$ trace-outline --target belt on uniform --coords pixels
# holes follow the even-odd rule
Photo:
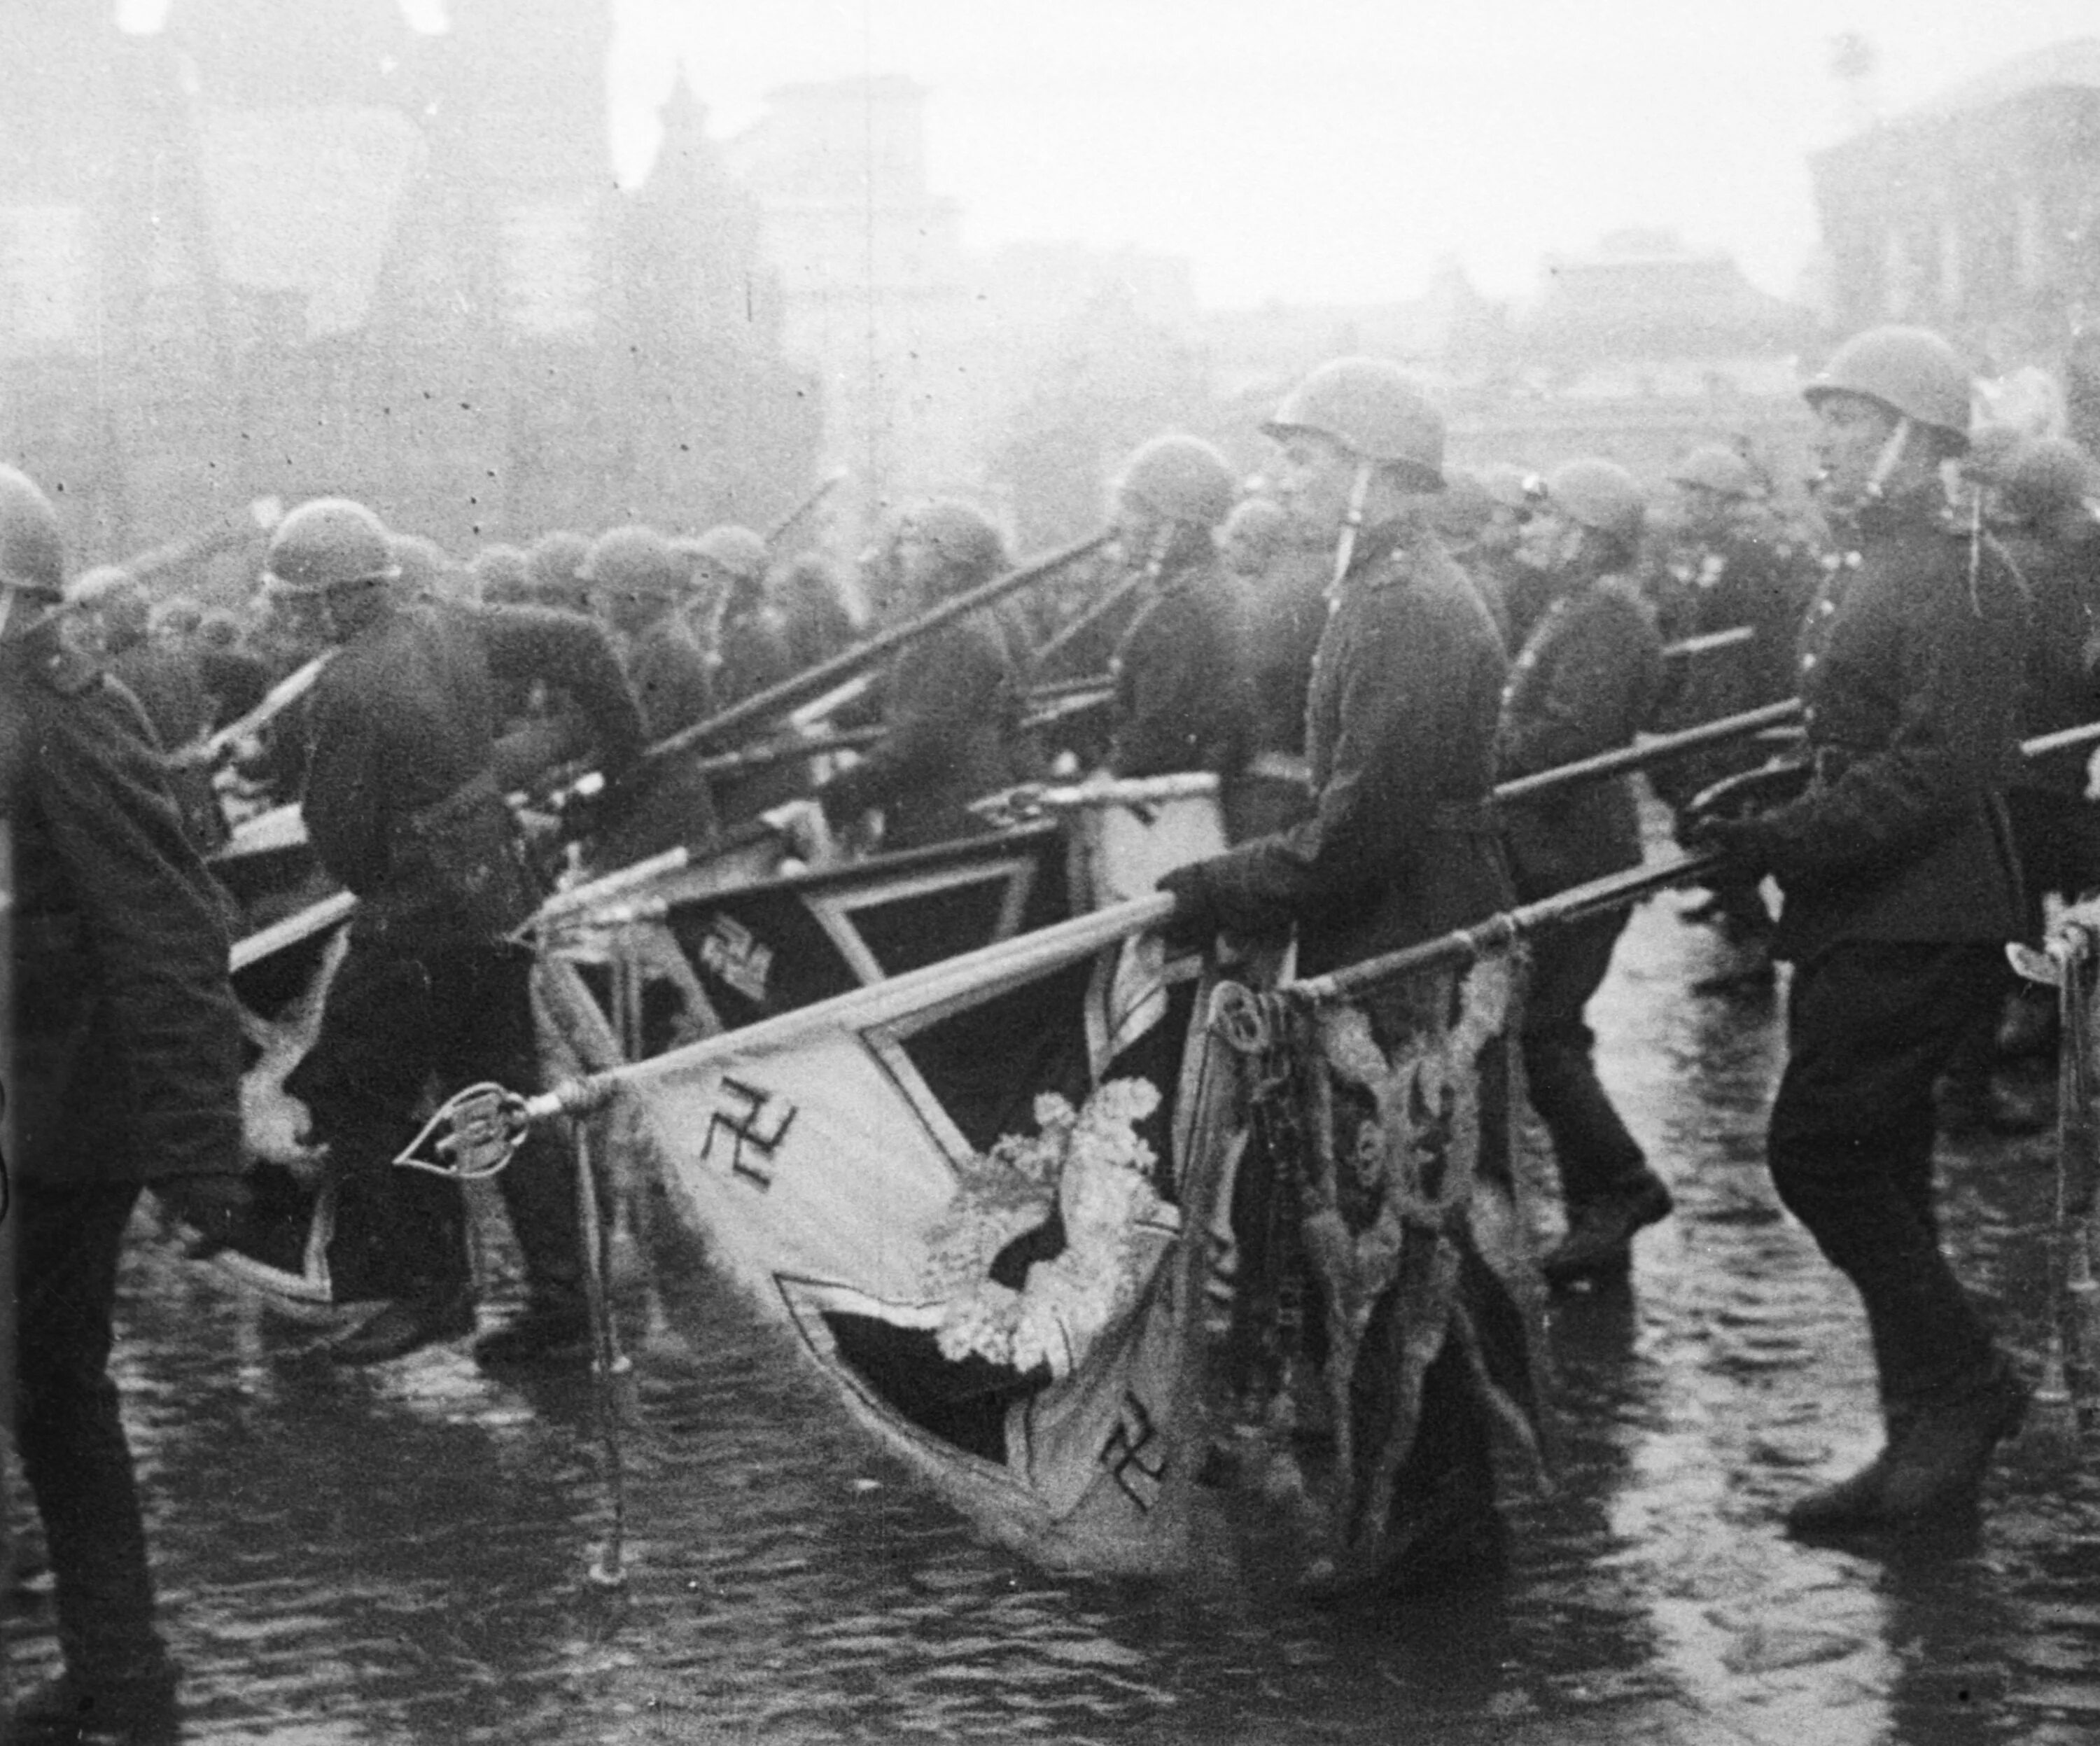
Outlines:
[[[1428,822],[1431,830],[1451,834],[1470,835],[1494,835],[1499,827],[1498,813],[1493,800],[1485,800],[1438,802],[1432,808]]]
[[[1308,760],[1301,756],[1277,752],[1255,753],[1245,765],[1243,774],[1248,776],[1291,783],[1308,788],[1311,785],[1311,771]]]

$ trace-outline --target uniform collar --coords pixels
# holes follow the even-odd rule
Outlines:
[[[1846,519],[1846,532],[1852,537],[1882,536],[1907,528],[1943,524],[1948,512],[1944,495],[1936,484],[1930,484],[1898,496],[1877,498],[1859,505]]]
[[[1405,580],[1407,571],[1391,561],[1401,554],[1418,549],[1428,536],[1429,530],[1416,518],[1405,516],[1360,530],[1343,580],[1344,588],[1379,588]]]

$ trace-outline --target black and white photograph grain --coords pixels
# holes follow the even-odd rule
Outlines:
[[[0,1743],[51,1746],[2085,1746],[2100,1741],[2100,13],[2086,0],[0,0]]]

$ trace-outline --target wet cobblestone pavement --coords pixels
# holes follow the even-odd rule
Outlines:
[[[1688,994],[1711,937],[1679,922],[1673,896],[1637,915],[1598,1012],[1608,1081],[1678,1197],[1678,1215],[1642,1237],[1632,1287],[1562,1301],[1552,1330],[1561,1412],[1557,1491],[1515,1512],[1512,1567],[1498,1587],[1375,1620],[1047,1576],[986,1546],[865,1444],[704,1275],[651,1280],[633,1255],[622,1299],[634,1359],[625,1415],[629,1589],[607,1595],[585,1579],[609,1526],[592,1389],[580,1375],[518,1384],[483,1377],[458,1346],[368,1373],[338,1373],[315,1351],[317,1333],[262,1311],[212,1272],[143,1246],[126,1268],[120,1373],[141,1464],[167,1630],[188,1670],[185,1739],[309,1746],[373,1743],[959,1739],[1669,1744],[1672,1746],[1954,1746],[2100,1740],[2100,1433],[2067,1461],[2025,1447],[2000,1464],[1979,1526],[1868,1553],[1795,1546],[1776,1527],[1785,1500],[1863,1458],[1876,1439],[1869,1360],[1851,1294],[1778,1207],[1760,1160],[1762,1113],[1780,1057],[1776,997]],[[2034,1370],[2047,1306],[2041,1259],[2054,1182],[2047,1137],[1943,1144],[1948,1218],[1962,1265]],[[13,1680],[25,1684],[53,1664],[47,1600],[31,1592],[8,1607]]]

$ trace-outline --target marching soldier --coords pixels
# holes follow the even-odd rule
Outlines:
[[[1442,549],[1429,519],[1442,476],[1444,420],[1409,377],[1384,360],[1345,358],[1321,367],[1288,397],[1265,428],[1282,448],[1276,476],[1278,501],[1308,538],[1325,541],[1336,555],[1330,612],[1312,664],[1306,723],[1315,811],[1306,822],[1168,875],[1160,884],[1177,900],[1173,932],[1185,938],[1297,932],[1299,971],[1315,974],[1473,923],[1507,905],[1511,893],[1489,808],[1496,722],[1507,664],[1502,642],[1477,590]]]
[[[797,558],[779,574],[773,602],[788,647],[789,672],[803,672],[843,651],[856,641],[858,628],[845,601],[842,580],[835,566],[825,557],[811,552]]]
[[[1492,505],[1488,518],[1474,535],[1471,561],[1466,567],[1507,623],[1507,646],[1519,649],[1549,602],[1545,571],[1530,557],[1529,526],[1543,499],[1545,483],[1541,475],[1510,463],[1498,461],[1482,469],[1479,476]]]
[[[601,615],[611,627],[632,694],[640,711],[645,740],[652,745],[708,716],[714,709],[712,660],[686,610],[693,600],[692,567],[662,535],[644,526],[609,531],[594,540],[580,571]],[[626,818],[598,844],[598,859],[605,866],[618,866],[679,844],[701,844],[717,835],[716,817],[707,778],[691,770],[690,758],[663,761],[626,810]]]
[[[1502,703],[1498,741],[1500,775],[1517,778],[1630,744],[1651,715],[1662,682],[1661,645],[1652,610],[1635,579],[1644,510],[1637,483],[1624,469],[1601,459],[1569,462],[1551,474],[1536,517],[1553,562],[1546,573],[1551,597],[1514,663]],[[1585,1008],[1602,983],[1630,912],[1620,908],[1542,932],[1533,939],[1520,1034],[1529,1100],[1551,1137],[1561,1179],[1568,1232],[1541,1263],[1553,1285],[1608,1279],[1626,1271],[1633,1235],[1671,1211],[1671,1197],[1611,1104],[1596,1075]],[[1505,821],[1518,896],[1530,902],[1641,862],[1640,833],[1631,778],[1622,777],[1573,786],[1511,805]]]
[[[1967,1029],[1997,999],[2001,947],[2023,924],[2002,787],[2014,752],[2025,612],[2008,567],[1948,515],[1939,470],[1967,444],[1970,381],[1947,342],[1923,329],[1890,326],[1864,332],[1841,346],[1807,390],[1840,549],[1803,629],[1799,670],[1813,774],[1798,798],[1747,818],[1707,820],[1700,835],[1751,875],[1774,874],[1785,897],[1776,949],[1793,961],[1787,1061],[1767,1128],[1768,1158],[1780,1197],[1861,1294],[1877,1366],[1886,1443],[1865,1469],[1798,1500],[1787,1515],[1790,1532],[1806,1537],[1901,1525],[1973,1501],[1996,1444],[2020,1422],[2028,1391],[1971,1305],[1941,1249],[1933,1204],[1934,1081]]]
[[[385,528],[363,505],[338,498],[306,504],[285,518],[271,540],[267,569],[273,587],[320,599],[338,650],[311,697],[311,750],[302,812],[322,866],[361,900],[314,1046],[287,1078],[287,1090],[306,1103],[340,1181],[339,1241],[390,1301],[330,1347],[338,1363],[382,1362],[473,1329],[461,1197],[456,1184],[388,1163],[414,1131],[416,1107],[433,1073],[445,1093],[482,1079],[528,1090],[540,1082],[528,989],[531,952],[508,938],[537,901],[494,766],[497,686],[519,677],[536,677],[574,697],[593,726],[602,768],[615,790],[639,750],[640,721],[602,632],[588,620],[531,608],[475,608],[402,596]],[[553,1136],[529,1140],[500,1179],[527,1268],[527,1304],[522,1319],[483,1339],[475,1356],[490,1365],[583,1355],[589,1344],[567,1159]]]
[[[721,664],[717,685],[717,707],[728,708],[792,676],[795,668],[784,627],[765,594],[768,553],[762,537],[749,528],[726,524],[709,529],[688,545],[697,584],[717,602],[718,628],[713,638]]]
[[[841,829],[871,809],[881,809],[885,849],[920,847],[982,832],[989,827],[968,809],[968,802],[1013,785],[1021,777],[1018,755],[1019,680],[1006,631],[996,612],[986,609],[955,620],[898,650],[887,677],[884,707],[885,737],[860,761],[825,783],[817,796],[832,827]],[[901,582],[914,611],[924,611],[991,580],[1008,567],[1004,544],[998,531],[982,513],[962,502],[936,500],[908,512],[899,526],[897,545]]]
[[[792,677],[796,668],[784,624],[765,593],[770,557],[763,538],[748,527],[723,523],[678,545],[690,562],[695,586],[704,601],[708,628],[701,633],[713,655],[715,708],[726,709]],[[807,765],[796,760],[722,779],[714,786],[714,805],[724,824],[736,824],[809,793],[810,776]]]
[[[2067,438],[2030,440],[2013,455],[1998,494],[2003,539],[2029,589],[2033,622],[2021,694],[2018,732],[2023,739],[2079,725],[2100,716],[2100,464]],[[2052,891],[2072,902],[2100,887],[2100,819],[2083,792],[2083,755],[2074,752],[2045,760],[2023,761],[2012,775],[2007,796],[2028,888],[2031,938],[2039,935],[2041,893]]]
[[[208,854],[223,843],[228,833],[200,746],[211,726],[212,701],[204,683],[201,664],[188,650],[152,635],[152,603],[145,586],[123,568],[100,567],[81,578],[71,593],[71,603],[95,616],[101,665],[138,699],[163,754],[169,787],[182,813],[186,830],[201,854]]]
[[[1763,489],[1756,470],[1733,448],[1714,443],[1694,448],[1670,471],[1679,503],[1684,546],[1678,563],[1684,636],[1749,628],[1755,633],[1749,645],[1692,657],[1658,725],[1672,730],[1687,727],[1789,698],[1794,693],[1793,646],[1812,589],[1813,563],[1807,550],[1771,539],[1769,522],[1759,526]],[[1721,878],[1692,919],[1713,923],[1728,949],[1726,962],[1695,985],[1706,993],[1769,985],[1774,977],[1770,950],[1773,920],[1756,883],[1740,876]],[[1657,771],[1653,783],[1660,798],[1679,813],[1702,789],[1760,761],[1758,748],[1737,744],[1686,758]]]
[[[539,536],[527,549],[527,603],[584,615],[590,611],[589,589],[579,575],[589,554],[591,541],[586,536],[571,530],[557,530]]]
[[[2100,466],[2067,438],[2019,440],[1999,458],[1990,473],[1992,532],[2027,586],[2032,614],[2017,719],[2020,739],[2077,725],[2100,716]],[[2100,887],[2100,815],[2085,795],[2085,751],[2076,749],[2018,764],[2009,774],[2006,800],[2025,888],[2025,939],[2040,944],[2048,893],[2073,902]],[[1943,1131],[2033,1132],[2048,1123],[2047,1092],[2036,1096],[2001,1069],[2001,1053],[2042,1052],[2054,1063],[2055,995],[2014,977],[2007,968],[2002,1010],[1982,1019],[1951,1062],[1939,1096]],[[1964,470],[1976,476],[1975,456]]]
[[[1306,753],[1306,706],[1313,657],[1327,619],[1326,574],[1321,552],[1306,543],[1282,507],[1269,497],[1248,497],[1228,516],[1221,536],[1226,565],[1245,589],[1248,615],[1247,649],[1251,705],[1245,767],[1228,796],[1227,834],[1233,840],[1248,840],[1289,828],[1311,815],[1312,796]]]
[[[474,596],[488,605],[527,604],[530,602],[532,589],[530,569],[525,552],[516,545],[499,542],[483,546],[469,562],[467,567],[473,579]]]
[[[1244,659],[1245,606],[1237,586],[1219,562],[1213,536],[1231,507],[1237,484],[1222,454],[1195,437],[1169,434],[1147,442],[1133,454],[1116,486],[1114,517],[1117,543],[1126,562],[1144,566],[1152,580],[1110,662],[1115,684],[1115,722],[1108,762],[1114,775],[1135,778],[1181,771],[1214,770],[1229,784],[1242,765],[1250,703]]]
[[[1278,500],[1305,536],[1334,552],[1331,609],[1312,666],[1306,721],[1315,810],[1304,822],[1167,874],[1158,884],[1176,899],[1169,941],[1206,944],[1218,933],[1274,938],[1295,928],[1299,972],[1317,974],[1480,920],[1511,903],[1511,892],[1490,808],[1496,721],[1507,663],[1499,634],[1476,589],[1441,548],[1431,522],[1443,468],[1444,420],[1409,376],[1385,360],[1344,358],[1319,368],[1289,395],[1265,428],[1282,450],[1274,475]],[[1485,1420],[1454,1343],[1423,1375],[1418,1436],[1406,1458],[1425,1494],[1435,1494],[1449,1551],[1476,1570],[1500,1542]],[[1270,1272],[1277,1254],[1254,1209],[1267,1193],[1257,1179],[1235,1193],[1232,1228],[1235,1275],[1247,1281]],[[1365,1352],[1396,1355],[1408,1337],[1394,1293],[1363,1307]],[[1376,1400],[1392,1382],[1397,1359],[1361,1364],[1353,1377],[1352,1413],[1361,1436],[1381,1418]],[[1406,1031],[1425,1020],[1421,990],[1403,984],[1368,1003],[1374,1030]],[[1482,1072],[1482,1122],[1507,1121],[1496,1071]],[[1473,1293],[1487,1269],[1462,1268],[1458,1292]],[[1260,1360],[1242,1347],[1246,1380],[1260,1373]]]
[[[1507,607],[1497,580],[1480,563],[1479,536],[1493,518],[1498,506],[1476,473],[1456,469],[1447,470],[1446,487],[1436,509],[1436,527],[1452,558],[1474,582],[1508,647],[1511,629]]]
[[[0,1235],[13,1243],[13,1407],[17,1447],[51,1548],[64,1672],[14,1706],[10,1738],[20,1741],[165,1737],[173,1728],[176,1673],[155,1627],[143,1522],[115,1385],[108,1373],[118,1258],[126,1225],[145,1185],[214,1239],[227,1236],[248,1199],[239,1113],[241,1030],[227,978],[228,941],[205,874],[181,826],[146,724],[132,696],[60,639],[62,554],[56,515],[42,492],[19,471],[0,468],[0,802],[8,836],[11,960],[5,1161],[15,1195]]]

